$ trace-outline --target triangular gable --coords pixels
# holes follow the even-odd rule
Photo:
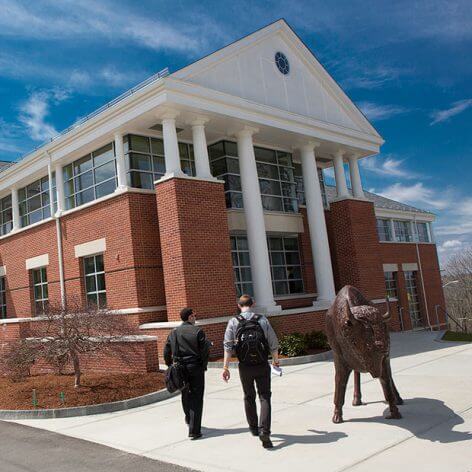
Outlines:
[[[179,79],[246,99],[333,124],[380,137],[374,128],[317,60],[311,52],[287,24],[284,20],[280,20],[242,39],[235,42],[176,72],[172,76]],[[277,69],[275,62],[275,52],[281,52],[289,59],[290,71],[286,76]]]

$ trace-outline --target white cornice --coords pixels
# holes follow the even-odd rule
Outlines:
[[[409,220],[414,220],[426,222],[431,222],[435,221],[436,217],[434,214],[429,213],[413,212],[401,210],[388,209],[380,208],[375,207],[375,216],[379,217]]]

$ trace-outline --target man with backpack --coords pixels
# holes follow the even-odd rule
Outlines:
[[[271,353],[273,365],[279,366],[278,357],[278,350],[279,346],[277,337],[267,318],[253,312],[254,301],[250,295],[242,295],[237,303],[241,313],[229,321],[226,330],[224,340],[224,364],[222,377],[224,381],[228,382],[230,378],[229,361],[234,349],[239,361],[239,372],[244,394],[245,411],[251,433],[255,436],[259,436],[264,448],[273,448],[270,438],[271,418],[271,369],[267,359]],[[255,386],[259,396],[261,407],[259,423],[257,412]]]
[[[181,391],[182,403],[186,422],[189,427],[189,437],[193,440],[201,438],[201,421],[202,417],[205,377],[209,356],[209,351],[211,344],[206,338],[204,331],[200,328],[195,326],[196,314],[191,308],[185,308],[180,311],[180,316],[183,322],[180,326],[171,331],[167,339],[164,349],[164,359],[167,366],[177,363],[182,367],[185,386]]]

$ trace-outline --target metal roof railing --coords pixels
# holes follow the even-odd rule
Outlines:
[[[36,147],[33,150],[22,156],[16,161],[12,163],[12,165],[28,157],[42,147],[54,141],[82,125],[96,116],[132,95],[146,87],[169,75],[169,70],[167,67],[133,87],[91,113],[80,119],[67,128]]]

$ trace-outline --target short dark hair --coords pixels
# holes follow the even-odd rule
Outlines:
[[[250,295],[246,294],[244,294],[239,298],[238,303],[238,305],[242,307],[250,307],[254,304],[254,300],[253,299]]]
[[[183,308],[180,312],[180,316],[182,321],[188,321],[189,317],[193,314],[193,309],[191,308],[185,307],[187,308]]]

